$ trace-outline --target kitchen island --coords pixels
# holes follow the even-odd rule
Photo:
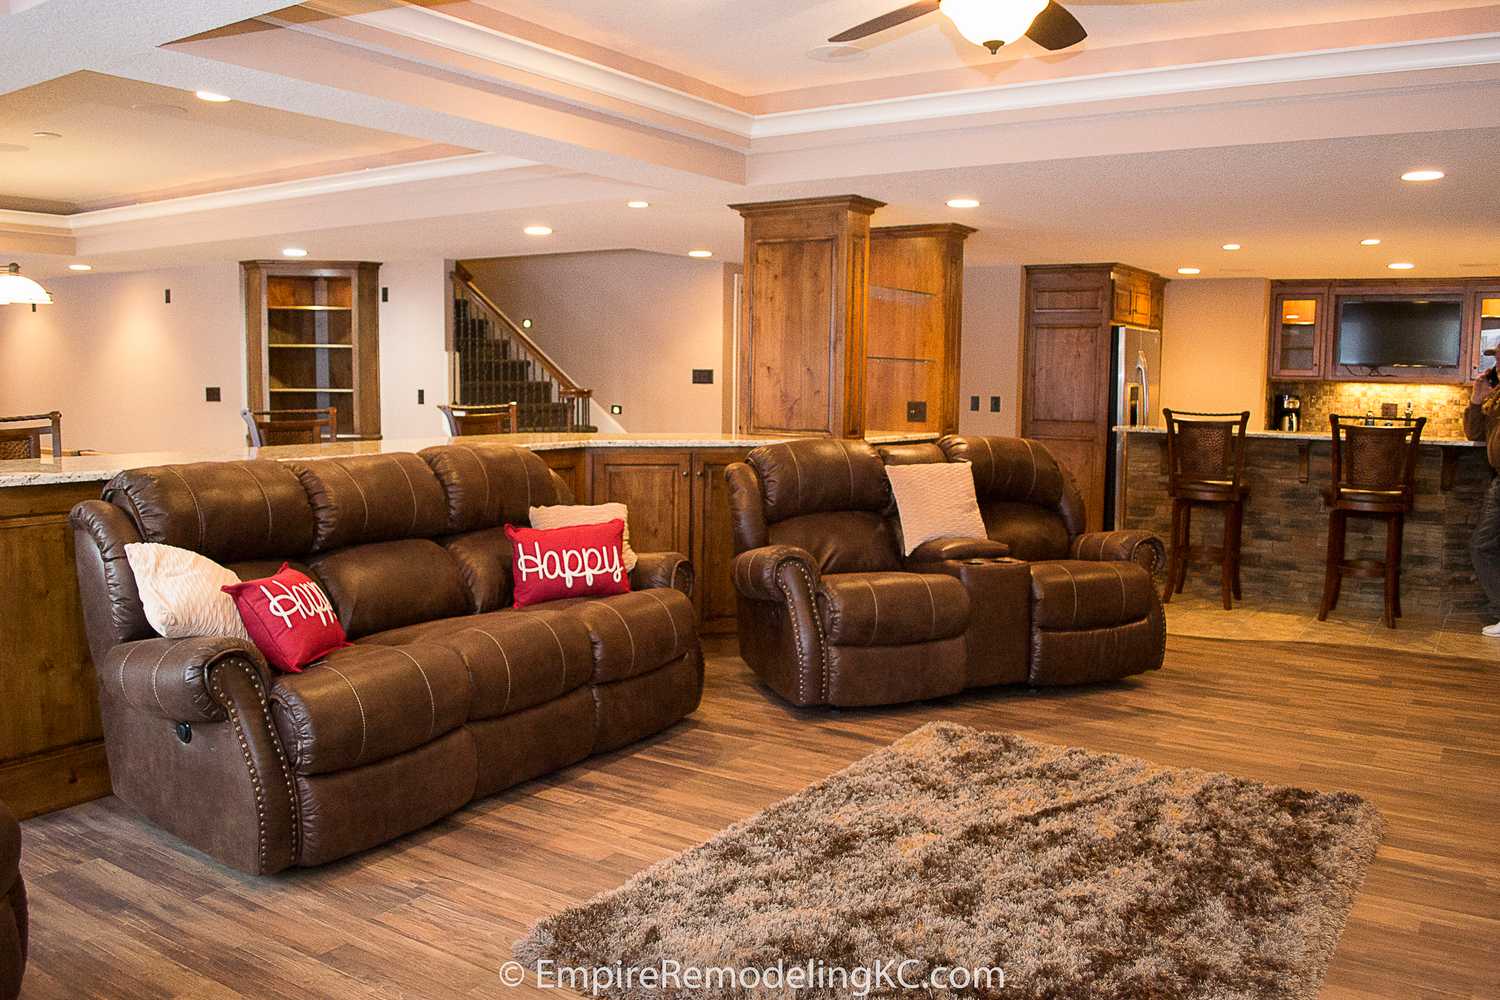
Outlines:
[[[1244,606],[1317,611],[1323,588],[1328,519],[1322,492],[1331,484],[1329,433],[1250,431],[1248,435],[1244,480],[1251,491],[1245,509],[1242,551]],[[1482,443],[1456,438],[1424,438],[1419,449],[1416,507],[1406,520],[1402,583],[1405,615],[1441,620],[1456,611],[1474,611],[1486,605],[1471,564],[1468,546],[1476,521],[1479,500],[1491,474]],[[1117,427],[1116,526],[1151,530],[1169,539],[1172,507],[1168,491],[1165,429],[1157,427]],[[1383,597],[1380,579],[1345,578],[1337,615],[1379,617]],[[1384,558],[1385,524],[1378,519],[1350,518],[1348,533],[1348,558]],[[1199,508],[1192,521],[1194,545],[1218,546],[1222,541],[1222,514]],[[1218,568],[1190,567],[1186,590],[1218,596]]]
[[[99,497],[103,485],[120,471],[154,465],[257,458],[285,461],[413,451],[450,443],[448,438],[409,440],[345,441],[309,446],[230,447],[218,452],[162,452],[88,455],[0,462],[0,795],[20,816],[34,815],[108,794],[110,786],[104,754],[94,672],[84,634],[68,515],[75,503]],[[693,433],[617,435],[557,433],[464,437],[465,442],[491,441],[531,448],[568,483],[579,503],[625,502],[633,546],[642,551],[677,551],[689,555],[696,572],[694,599],[704,633],[732,631],[737,601],[728,570],[733,553],[724,469],[755,447],[789,439]],[[872,444],[933,440],[937,434],[869,434]]]

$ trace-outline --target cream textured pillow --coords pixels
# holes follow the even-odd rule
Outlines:
[[[910,555],[921,544],[932,539],[954,537],[984,539],[988,536],[978,505],[971,464],[965,462],[887,466],[886,472],[897,503],[906,555]]]
[[[595,505],[561,505],[529,508],[530,527],[541,530],[604,523],[616,519],[625,522],[622,545],[623,565],[627,573],[633,571],[639,558],[631,547],[626,504],[613,502]]]
[[[147,621],[163,637],[231,636],[250,640],[232,597],[222,591],[220,587],[241,583],[235,573],[204,556],[186,549],[155,543],[128,543],[125,547],[126,556],[135,579]]]

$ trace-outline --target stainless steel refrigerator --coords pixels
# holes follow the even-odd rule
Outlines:
[[[1161,405],[1162,331],[1129,326],[1115,326],[1112,332],[1111,428],[1107,464],[1104,522],[1107,527],[1119,527],[1119,515],[1125,508],[1125,484],[1121,476],[1124,443],[1112,428],[1116,426],[1162,426]]]

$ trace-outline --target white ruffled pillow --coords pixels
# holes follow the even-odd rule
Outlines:
[[[156,543],[130,543],[125,546],[125,553],[135,579],[147,621],[162,637],[185,638],[203,636],[229,636],[250,640],[232,597],[220,588],[241,582],[235,573],[205,556],[182,548]]]
[[[626,504],[617,502],[595,505],[565,505],[530,507],[528,514],[531,528],[543,530],[606,523],[617,518],[625,523],[622,545],[623,567],[627,573],[633,571],[639,558],[631,547],[630,542],[628,514]]]

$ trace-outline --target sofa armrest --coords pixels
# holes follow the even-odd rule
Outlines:
[[[118,644],[110,649],[100,669],[100,681],[109,695],[117,698],[133,709],[177,722],[202,722],[226,720],[226,707],[210,688],[210,677],[218,666],[233,663],[246,664],[260,679],[263,692],[272,686],[271,672],[259,651],[247,641],[231,637],[198,637],[177,639],[156,638]]]
[[[739,594],[749,599],[767,602],[783,602],[793,594],[805,593],[809,602],[817,591],[820,575],[817,565],[809,552],[799,547],[784,545],[771,545],[746,551],[737,556],[732,565],[732,577]]]
[[[1143,530],[1117,530],[1105,532],[1086,532],[1074,537],[1071,548],[1071,557],[1075,559],[1099,561],[1134,561],[1141,565],[1154,577],[1165,565],[1166,555],[1164,543],[1154,533]]]
[[[993,540],[964,537],[946,537],[929,540],[918,545],[906,559],[907,564],[936,562],[977,558],[1000,558],[1010,555],[1010,545]]]
[[[695,573],[691,562],[683,554],[674,552],[658,552],[654,553],[638,553],[637,564],[630,576],[631,590],[659,588],[678,590],[687,596],[692,597],[695,580]]]

